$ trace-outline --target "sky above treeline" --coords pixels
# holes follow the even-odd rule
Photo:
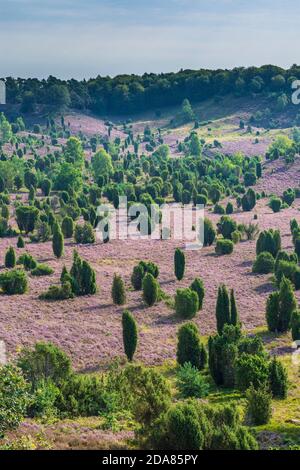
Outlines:
[[[181,69],[219,68],[271,64],[287,67],[299,62],[298,43],[299,33],[300,4],[298,0],[105,0],[0,0],[0,76],[29,77],[45,78],[52,75],[65,79],[74,78],[78,79],[111,75],[151,72],[155,73],[177,71]]]

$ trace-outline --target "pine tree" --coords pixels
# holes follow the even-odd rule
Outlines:
[[[225,324],[230,324],[230,300],[229,296],[228,291],[225,285],[221,285],[218,290],[218,294],[216,307],[216,311],[217,329],[219,334],[222,334],[223,328]]]
[[[58,258],[62,257],[64,253],[64,238],[60,227],[58,223],[55,223],[53,227],[53,233],[52,246],[54,255]]]
[[[126,300],[126,294],[124,282],[121,276],[114,274],[113,282],[112,287],[112,295],[113,303],[117,305],[121,305],[125,304]]]
[[[234,291],[235,290],[231,289],[230,296],[230,323],[235,326],[239,325],[240,323],[239,316],[236,303]]]
[[[205,367],[207,360],[207,354],[206,350],[204,346],[201,342],[201,338],[197,327],[194,323],[190,322],[185,324],[179,329],[178,333],[177,356],[177,361],[179,365],[184,365],[185,363],[189,363],[198,369],[202,369]]]
[[[124,310],[122,317],[123,337],[124,350],[127,357],[129,361],[132,361],[134,354],[136,350],[138,338],[138,331],[137,324],[134,318],[128,310]]]
[[[154,278],[152,274],[148,273],[147,273],[143,279],[142,283],[143,293],[143,299],[148,306],[152,306],[157,301],[158,297],[159,288],[157,280]]]
[[[205,290],[203,282],[200,278],[195,278],[195,279],[190,286],[190,290],[191,289],[197,293],[199,303],[198,310],[202,310],[204,297],[205,295]]]
[[[177,279],[179,281],[183,279],[185,268],[185,255],[183,251],[178,248],[176,248],[174,256],[174,265],[175,275]]]
[[[14,268],[16,265],[16,256],[15,251],[13,247],[10,247],[7,251],[5,257],[5,267],[8,268]]]

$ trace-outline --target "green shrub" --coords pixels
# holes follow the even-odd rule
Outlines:
[[[222,235],[224,239],[228,239],[231,240],[232,238],[232,234],[237,228],[237,223],[231,218],[227,215],[223,215],[225,216],[222,216],[218,224],[217,223],[218,231],[221,235]]]
[[[112,295],[113,303],[117,305],[124,305],[126,301],[126,292],[124,282],[121,276],[114,274],[113,282],[112,287]]]
[[[134,318],[128,310],[124,310],[122,317],[123,339],[124,350],[127,357],[129,361],[132,361],[135,351],[137,346],[138,334],[137,324]]]
[[[232,253],[234,248],[234,244],[231,240],[225,239],[218,239],[217,242],[216,246],[215,251],[217,255],[228,255]]]
[[[23,253],[19,258],[17,262],[18,265],[23,265],[25,270],[28,271],[30,271],[36,267],[38,263],[37,262],[29,253]]]
[[[153,276],[152,274],[148,273],[144,276],[142,283],[143,295],[143,299],[148,306],[151,306],[155,304],[155,303],[158,299],[159,290],[159,286],[157,281]]]
[[[204,368],[206,364],[207,360],[207,353],[205,348],[201,341],[200,335],[197,326],[193,323],[190,322],[185,324],[179,329],[178,333],[177,356],[177,360],[178,364],[182,366],[186,363],[190,363],[194,367],[200,370]]]
[[[25,416],[27,407],[29,403],[28,385],[25,380],[19,368],[12,365],[5,365],[0,368],[0,404],[1,402],[0,411],[0,437],[3,437],[6,432],[17,428]]]
[[[247,412],[250,419],[252,423],[256,425],[260,425],[267,424],[270,419],[272,414],[271,401],[271,395],[266,385],[264,385],[257,389],[252,384],[246,393],[247,399]]]
[[[252,271],[255,273],[260,274],[268,274],[274,272],[275,262],[275,261],[271,253],[267,252],[261,252],[257,257],[253,265]]]
[[[177,315],[182,318],[187,319],[193,318],[196,314],[198,309],[199,302],[197,293],[193,290],[189,288],[180,288],[182,289],[177,289],[175,297],[175,310]]]
[[[291,282],[283,276],[280,286],[280,290],[276,292],[271,293],[267,301],[266,312],[266,318],[269,331],[274,332],[284,332],[289,331],[292,314],[297,308],[297,301],[295,297],[294,290]]]
[[[31,271],[31,275],[36,276],[43,276],[50,275],[54,273],[54,270],[49,266],[45,264],[39,264]]]
[[[297,310],[292,313],[291,321],[291,325],[292,337],[293,341],[295,341],[300,340],[300,311],[298,310]]]
[[[60,286],[53,285],[49,287],[47,291],[40,294],[39,299],[44,300],[51,300],[55,301],[66,300],[74,297],[74,292],[73,294],[71,283],[69,282],[65,282]]]
[[[5,263],[4,263],[6,268],[14,268],[16,265],[16,255],[15,251],[13,247],[9,247],[5,255]]]
[[[216,231],[213,226],[212,222],[207,218],[205,216],[204,221],[204,246],[211,246],[215,240],[216,236]]]
[[[281,199],[277,197],[272,197],[270,201],[270,207],[273,211],[275,213],[280,212],[280,211],[282,207],[282,201]]]
[[[92,225],[88,222],[87,222],[82,225],[76,223],[74,236],[76,243],[81,244],[90,244],[95,243],[95,236],[94,231]]]
[[[31,395],[30,404],[27,411],[29,417],[44,417],[49,418],[57,416],[57,409],[55,403],[60,393],[58,387],[50,380],[46,380],[42,379],[35,388]]]
[[[37,342],[33,348],[23,348],[17,360],[17,364],[23,372],[26,379],[32,386],[33,391],[39,385],[41,381],[46,381],[51,380],[54,384],[59,385],[70,376],[72,371],[70,359],[64,351],[51,343]]]
[[[174,267],[175,275],[178,280],[182,280],[183,276],[184,276],[185,266],[185,255],[183,251],[178,248],[176,248],[174,256]]]
[[[62,224],[61,226],[62,232],[65,238],[71,238],[73,237],[74,229],[74,223],[72,218],[68,216],[67,216],[62,220]]]
[[[76,251],[74,251],[73,258],[73,263],[70,272],[72,288],[73,293],[78,296],[88,295],[92,295],[96,293],[97,289],[96,280],[96,276],[95,272],[88,262],[81,259],[81,258]]]
[[[18,237],[17,246],[19,248],[23,248],[25,247],[25,243],[23,237],[21,236]]]
[[[183,366],[180,367],[177,373],[177,386],[180,393],[183,398],[188,398],[192,397],[197,398],[202,398],[208,395],[209,391],[209,385],[203,375],[199,371],[196,367],[192,366],[190,362],[186,362]]]
[[[144,268],[139,264],[133,268],[133,272],[131,276],[131,281],[132,285],[135,290],[141,290],[142,288],[142,283],[144,275]]]
[[[53,227],[53,233],[52,246],[54,255],[58,258],[62,257],[64,253],[64,237],[61,230],[60,226],[56,223]]]
[[[251,383],[257,389],[267,384],[269,379],[269,366],[267,361],[264,356],[258,355],[253,355],[242,353],[237,359],[235,365],[235,384],[237,388],[243,391],[250,387]]]
[[[288,385],[288,379],[287,372],[281,362],[274,357],[269,366],[269,371],[270,389],[273,397],[276,398],[284,399],[287,397]]]
[[[234,244],[236,244],[240,242],[242,237],[242,235],[240,231],[238,230],[236,230],[232,232],[231,237]]]
[[[10,271],[0,274],[0,286],[4,294],[11,295],[19,295],[24,294],[27,290],[28,286],[28,282],[26,274],[23,270],[15,269]]]
[[[203,282],[200,278],[195,278],[191,285],[190,284],[190,289],[196,292],[198,297],[198,310],[202,310],[204,297],[205,295],[205,288]]]

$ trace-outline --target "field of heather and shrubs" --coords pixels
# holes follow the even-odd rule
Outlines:
[[[16,115],[0,113],[0,449],[228,449],[243,450],[300,448],[300,362],[297,348],[300,343],[300,195],[299,176],[300,132],[297,127],[275,127],[250,111],[204,121],[186,97],[173,115],[113,122],[69,111],[51,112],[33,124],[22,104]],[[179,222],[175,216],[168,228],[162,225],[162,204],[172,208],[186,206],[198,218],[196,205],[204,206],[202,225],[196,221],[193,230],[203,246],[199,249],[187,249],[187,239],[173,237]],[[121,196],[126,196],[130,212],[117,220],[116,230],[136,222],[134,238],[115,238],[111,208],[118,209]],[[156,229],[160,237],[150,239]]]

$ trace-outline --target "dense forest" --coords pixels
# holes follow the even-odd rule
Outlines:
[[[147,73],[141,76],[135,75],[120,75],[113,78],[99,76],[94,79],[78,81],[73,79],[65,81],[51,76],[47,80],[12,78],[6,78],[8,103],[21,105],[22,113],[32,112],[42,107],[50,107],[56,110],[69,107],[80,110],[90,110],[97,114],[127,114],[152,110],[159,112],[160,108],[181,104],[186,97],[193,103],[209,98],[219,100],[230,93],[239,96],[263,96],[274,99],[277,108],[280,112],[289,105],[290,101],[292,82],[300,77],[300,66],[294,65],[286,70],[274,65],[265,65],[261,67],[235,68],[231,70],[181,70],[176,73],[169,73],[161,74]]]

